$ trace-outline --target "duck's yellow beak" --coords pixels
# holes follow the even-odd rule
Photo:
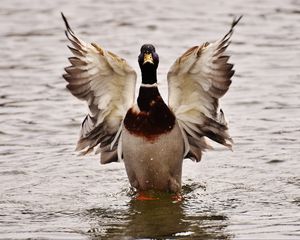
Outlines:
[[[145,53],[144,56],[144,60],[143,64],[148,63],[154,64],[152,54],[150,53]]]

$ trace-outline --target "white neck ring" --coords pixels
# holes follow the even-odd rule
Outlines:
[[[157,83],[151,84],[145,84],[143,83],[139,86],[144,87],[150,88],[153,87],[157,87]]]

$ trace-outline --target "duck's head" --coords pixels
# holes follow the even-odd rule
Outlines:
[[[157,82],[156,76],[156,72],[159,62],[159,57],[155,50],[154,46],[150,44],[144,44],[141,48],[138,58],[139,65],[142,73],[142,82],[146,84],[152,84]]]
[[[149,44],[144,44],[141,48],[139,58],[138,56],[138,60],[141,70],[145,68],[148,68],[157,69],[159,61],[159,57],[155,50],[155,48],[153,45]]]

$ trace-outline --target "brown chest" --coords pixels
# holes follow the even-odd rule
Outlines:
[[[132,134],[145,138],[151,141],[155,140],[160,135],[171,131],[175,124],[175,117],[173,113],[163,101],[160,97],[152,101],[151,106],[148,111],[138,111],[133,108],[129,109],[124,120],[124,125],[127,130]]]

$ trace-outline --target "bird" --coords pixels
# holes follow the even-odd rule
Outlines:
[[[175,60],[167,74],[168,90],[168,104],[164,101],[159,92],[157,81],[157,71],[159,63],[159,56],[153,44],[145,44],[141,46],[138,61],[141,73],[141,83],[136,101],[135,94],[137,73],[124,59],[95,43],[87,43],[79,38],[71,28],[66,18],[62,12],[62,17],[66,26],[65,35],[72,45],[68,46],[73,55],[68,58],[71,65],[66,67],[63,77],[67,82],[66,88],[76,97],[87,102],[89,111],[82,123],[78,142],[76,148],[81,156],[93,152],[100,154],[100,164],[123,161],[130,185],[139,192],[152,191],[175,193],[180,193],[182,188],[182,167],[184,159],[190,159],[196,162],[200,161],[204,151],[212,148],[207,139],[212,140],[232,150],[233,141],[229,134],[227,122],[224,113],[220,107],[219,100],[228,90],[234,74],[233,64],[229,62],[227,51],[234,28],[243,16],[234,19],[228,32],[220,39],[211,43],[207,42],[190,48]]]

